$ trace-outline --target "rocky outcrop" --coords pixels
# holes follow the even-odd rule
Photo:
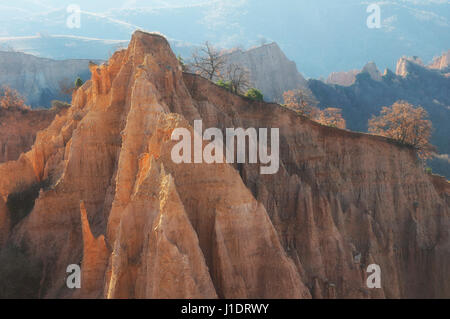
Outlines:
[[[19,158],[20,154],[30,150],[35,140],[37,132],[49,126],[50,124],[58,113],[64,111],[61,109],[41,110],[0,109],[0,163],[16,160]]]
[[[329,77],[326,79],[325,83],[333,85],[350,86],[354,84],[356,80],[357,74],[368,74],[375,81],[382,81],[382,75],[374,62],[369,62],[364,66],[362,70],[352,70],[345,72],[346,71],[340,72],[335,72],[331,73]]]
[[[370,62],[366,64],[362,70],[361,73],[368,73],[373,80],[377,81],[381,81],[382,79],[382,75],[381,73],[374,62]]]
[[[417,296],[430,297],[448,293],[448,286],[437,292],[438,283],[431,285],[425,278],[419,279],[423,273],[428,273],[426,265],[433,254],[449,257],[447,230],[431,221],[430,212],[434,212],[448,222],[448,205],[431,184],[429,177],[425,176],[411,149],[401,148],[381,138],[324,127],[298,117],[291,118],[292,112],[270,105],[249,103],[243,108],[239,99],[226,100],[218,90],[214,91],[210,84],[200,79],[189,76],[188,86],[192,88],[194,99],[204,101],[202,105],[209,105],[208,117],[219,120],[219,127],[228,127],[232,124],[247,127],[280,127],[282,139],[281,154],[282,167],[277,175],[261,177],[257,168],[247,165],[240,168],[241,176],[254,195],[266,208],[286,251],[304,275],[303,279],[312,290],[324,297],[380,297],[397,298]],[[364,289],[365,269],[370,263],[377,263],[388,272],[383,291],[371,291]],[[222,116],[211,116],[212,105],[219,113],[234,114],[238,112],[241,121]],[[429,199],[419,199],[420,189],[431,190]],[[439,244],[432,239],[432,233],[444,235],[445,239]],[[428,244],[438,248],[439,252],[426,253]],[[445,269],[440,256],[435,262]],[[404,174],[412,174],[406,181]],[[419,286],[428,287],[421,291]]]
[[[33,107],[49,107],[52,100],[66,100],[70,99],[70,94],[65,94],[62,89],[71,87],[78,76],[87,81],[90,75],[88,65],[89,60],[54,60],[41,58],[31,55],[18,52],[0,52],[0,86],[6,85],[16,90],[25,97],[26,103]]]
[[[80,202],[81,221],[82,231],[83,247],[82,274],[81,292],[83,297],[102,297],[103,279],[109,254],[108,249],[106,245],[104,236],[100,235],[97,239],[93,235],[90,227],[86,209],[84,202]]]
[[[403,57],[398,60],[396,67],[396,75],[403,77],[407,77],[408,75],[411,71],[409,70],[414,66],[412,65],[417,65],[423,67],[424,67],[424,65],[421,59],[416,56],[412,57]]]
[[[232,64],[236,64],[241,66],[248,70],[250,74],[250,81],[252,86],[260,90],[264,95],[266,101],[283,102],[283,93],[287,91],[302,88],[307,88],[307,84],[305,79],[298,71],[295,62],[289,60],[280,48],[275,42],[245,51],[238,49],[228,54],[224,55],[226,61],[228,65]]]
[[[325,81],[325,83],[330,84],[332,84],[344,86],[350,86],[354,83],[356,79],[356,75],[360,73],[360,70],[352,70],[348,71],[336,72],[331,73]]]
[[[450,73],[450,50],[446,51],[448,52],[445,52],[440,56],[433,59],[432,63],[427,66],[431,69],[436,69],[445,72]]]
[[[74,94],[71,108],[39,134],[32,149],[15,161],[0,165],[0,195],[5,198],[36,183],[48,181],[39,193],[30,212],[11,229],[6,242],[25,249],[30,260],[38,260],[42,265],[39,296],[43,298],[63,297],[146,298],[367,298],[450,297],[449,272],[450,252],[448,231],[450,211],[442,191],[438,191],[416,161],[412,150],[382,138],[321,126],[277,105],[252,101],[233,94],[198,76],[183,73],[168,43],[163,37],[138,31],[133,36],[129,48],[115,53],[107,64],[99,66],[91,65],[92,78]],[[194,136],[192,125],[195,119],[202,119],[205,127],[280,128],[280,171],[274,175],[259,175],[259,164],[175,164],[170,155],[175,142],[170,137],[176,128],[185,128]],[[79,292],[65,287],[66,268],[70,264],[81,264],[85,282]],[[383,268],[383,288],[370,291],[365,284],[366,267],[374,262]],[[15,211],[7,209],[6,216],[14,216]]]

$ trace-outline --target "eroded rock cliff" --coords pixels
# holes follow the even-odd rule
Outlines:
[[[429,68],[434,69],[440,70],[440,71],[448,73],[450,72],[450,50],[446,51],[448,52],[444,52],[441,56],[435,58],[430,65],[428,65]]]
[[[35,295],[41,298],[57,297],[66,298],[286,298],[450,297],[450,271],[449,206],[446,186],[435,187],[416,161],[412,150],[382,138],[321,126],[277,105],[255,102],[236,96],[197,76],[183,73],[168,43],[163,37],[138,31],[133,36],[128,49],[115,53],[107,64],[99,66],[91,65],[92,79],[75,92],[70,109],[39,134],[32,149],[17,160],[0,165],[0,228],[5,236],[1,244],[20,248],[30,260],[39,265],[39,288]],[[171,158],[173,129],[186,128],[193,134],[192,124],[195,119],[202,119],[205,127],[280,128],[280,171],[274,175],[259,175],[259,165],[201,164],[175,164]],[[17,219],[18,208],[11,204],[11,194],[22,194],[35,185],[43,185],[30,199],[31,207]],[[365,283],[366,267],[373,262],[379,264],[383,271],[382,289],[368,290]],[[80,264],[82,268],[82,288],[74,292],[65,285],[66,269],[69,264]],[[14,226],[8,222],[13,216]]]
[[[1,109],[0,107],[0,163],[1,163],[18,159],[21,153],[29,151],[34,143],[38,131],[48,127],[58,113],[64,110],[60,109],[46,110],[37,110]]]

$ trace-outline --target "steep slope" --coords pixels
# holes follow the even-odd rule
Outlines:
[[[6,85],[16,90],[25,97],[27,104],[33,107],[50,107],[51,100],[67,100],[71,96],[65,95],[61,92],[61,85],[72,86],[77,77],[87,80],[90,76],[88,64],[90,60],[65,60],[61,61],[39,58],[35,56],[18,52],[0,52],[0,86]]]
[[[250,74],[250,81],[252,86],[262,91],[266,101],[283,102],[283,93],[289,90],[307,87],[307,82],[298,71],[295,62],[289,60],[276,43],[272,43],[251,49],[247,51],[237,50],[225,55],[226,60],[228,65],[233,64],[237,64],[247,69]]]
[[[37,132],[48,127],[58,113],[64,110],[51,109],[53,110],[32,110],[4,109],[0,108],[0,163],[16,160],[18,159],[20,154],[30,150],[35,140]]]
[[[444,185],[435,188],[429,176],[423,173],[412,151],[385,139],[321,126],[277,105],[254,102],[234,95],[195,75],[184,74],[168,43],[163,37],[138,31],[133,36],[128,49],[115,53],[106,65],[91,67],[92,79],[75,92],[71,108],[40,133],[33,148],[17,161],[0,165],[0,194],[7,204],[0,204],[0,227],[8,230],[4,246],[20,249],[37,268],[39,287],[37,297],[142,298],[223,298],[450,297],[449,270],[450,254],[448,193]],[[194,119],[202,119],[205,127],[280,128],[280,171],[274,175],[259,175],[259,165],[199,164],[175,164],[171,158],[171,135],[175,128],[187,128],[194,136],[192,127]],[[33,199],[32,207],[19,222],[10,197],[44,181],[45,185]],[[383,290],[368,290],[365,285],[365,269],[369,263],[377,263],[383,268]],[[81,290],[72,291],[65,286],[66,269],[69,264],[81,264],[83,282]],[[7,223],[12,217],[17,221],[12,226]],[[0,261],[0,268],[11,259]]]

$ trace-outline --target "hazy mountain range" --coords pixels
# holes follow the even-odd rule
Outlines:
[[[366,24],[368,2],[359,0],[334,1],[330,0],[298,1],[282,0],[275,3],[269,0],[207,1],[196,0],[174,1],[117,1],[76,1],[81,10],[80,28],[69,29],[66,24],[69,14],[66,7],[73,1],[39,0],[20,0],[0,5],[0,46],[58,59],[79,58],[104,59],[119,46],[126,46],[131,33],[137,28],[161,32],[171,39],[175,53],[189,54],[189,48],[208,40],[225,48],[240,46],[247,48],[266,42],[277,42],[286,55],[293,59],[306,77],[325,77],[332,72],[360,69],[369,61],[376,61],[381,69],[394,67],[393,62],[401,55],[420,56],[427,62],[447,49],[450,42],[450,6],[448,0],[411,0],[380,2],[381,14],[381,29],[369,29]]]

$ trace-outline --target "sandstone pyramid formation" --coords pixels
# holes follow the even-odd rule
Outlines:
[[[12,272],[33,268],[35,288],[30,294],[39,298],[375,298],[450,297],[450,196],[448,182],[425,174],[415,159],[413,151],[382,138],[321,126],[277,105],[253,101],[234,95],[199,76],[183,73],[166,39],[160,36],[136,31],[127,50],[117,51],[106,65],[91,66],[92,78],[74,93],[71,108],[39,133],[32,149],[17,160],[0,165],[0,243],[2,247],[0,266],[15,263]],[[194,119],[202,119],[205,127],[280,128],[280,171],[274,175],[260,175],[258,164],[175,164],[171,159],[171,134],[175,128],[185,127],[191,131]],[[382,268],[382,289],[368,289],[366,285],[366,267],[374,262]],[[73,290],[66,287],[67,267],[71,264],[80,264],[82,271],[82,288]],[[24,213],[24,203],[14,201],[15,196],[37,185],[43,185],[30,200],[34,204]],[[7,251],[19,251],[27,266],[21,266]],[[0,280],[0,293],[8,293],[5,281]]]

